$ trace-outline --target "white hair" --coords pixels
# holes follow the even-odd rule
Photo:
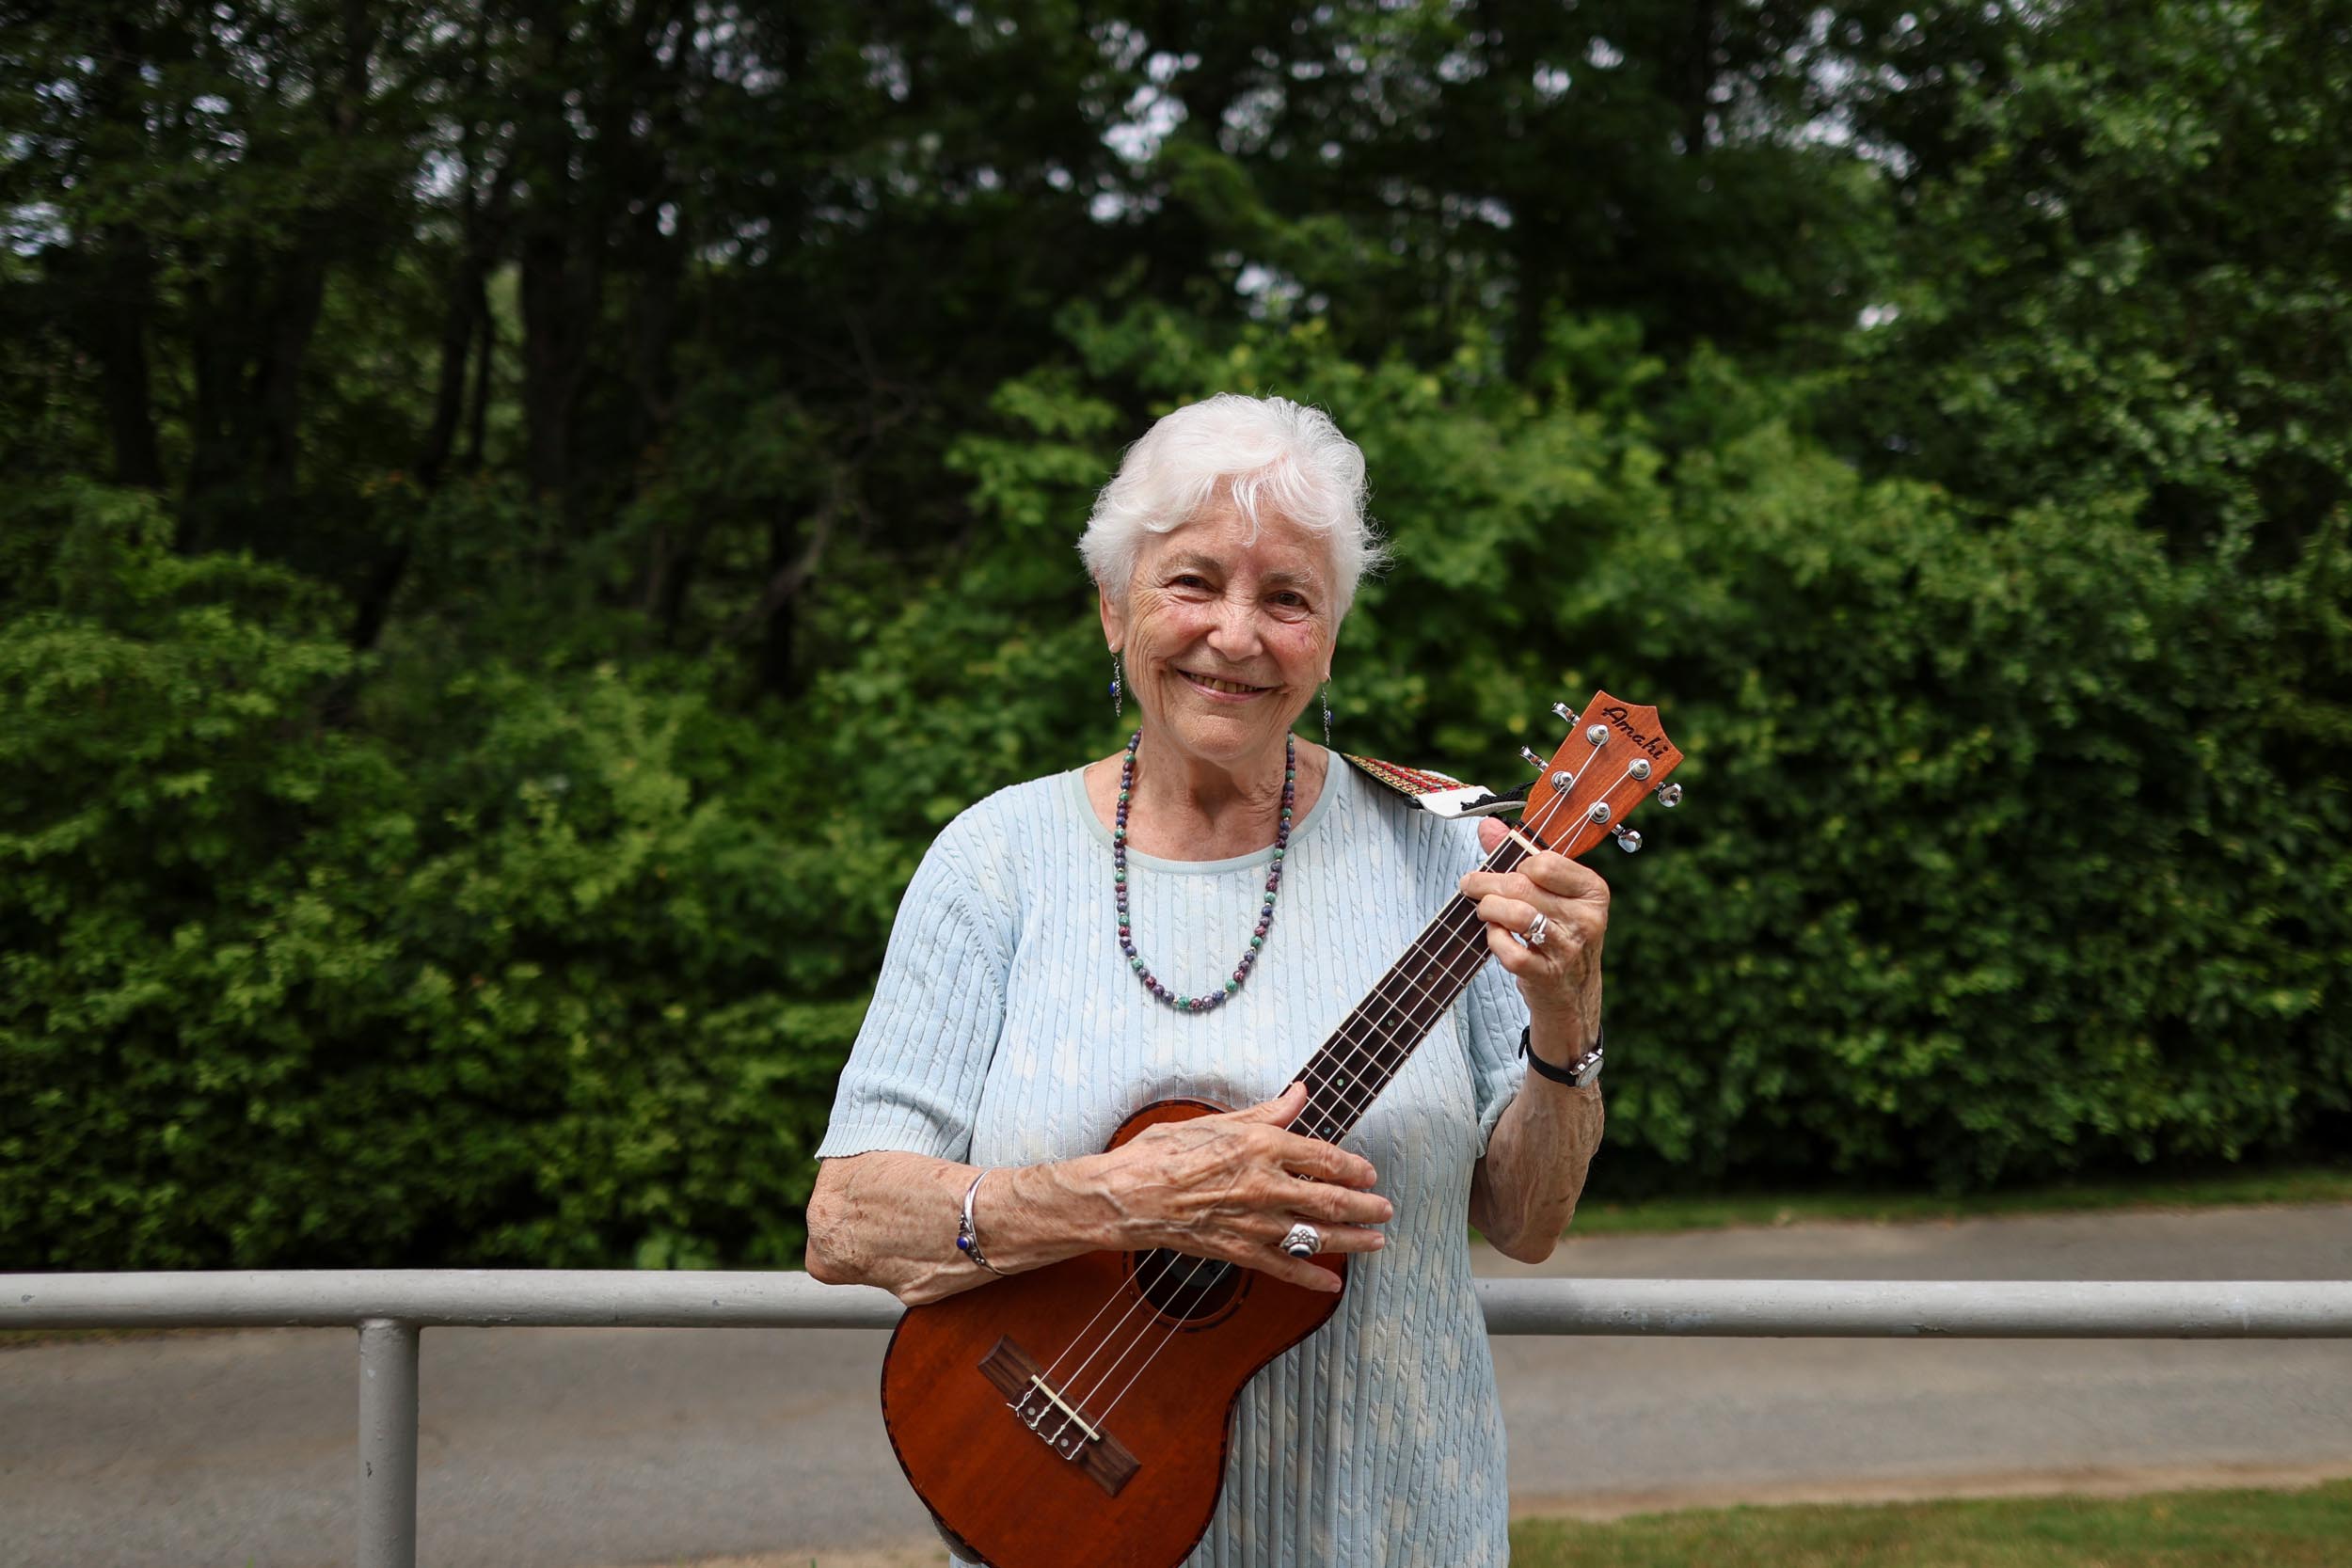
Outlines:
[[[1224,392],[1168,413],[1129,448],[1113,478],[1100,492],[1078,547],[1092,578],[1116,600],[1124,598],[1147,531],[1165,534],[1191,521],[1218,498],[1229,498],[1255,531],[1268,512],[1328,540],[1333,563],[1333,624],[1345,615],[1363,573],[1384,567],[1389,556],[1364,509],[1367,494],[1364,456],[1325,412],[1279,397],[1258,398]]]

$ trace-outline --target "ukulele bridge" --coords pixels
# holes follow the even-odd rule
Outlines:
[[[1066,1434],[1073,1426],[1076,1433],[1064,1436],[1052,1444],[1068,1458],[1077,1451],[1081,1434],[1086,1441],[1099,1441],[1100,1434],[1074,1407],[1065,1401],[1039,1377],[1029,1379],[1031,1392],[1011,1402],[1011,1407],[1032,1430],[1045,1435],[1041,1427],[1041,1422],[1057,1409],[1066,1418],[1056,1430]]]
[[[1036,1360],[1009,1338],[1004,1338],[979,1365],[979,1370],[1006,1398],[1007,1407],[1017,1420],[1061,1458],[1077,1465],[1109,1496],[1116,1497],[1139,1467],[1139,1462],[1114,1438],[1087,1419],[1080,1410],[1047,1383]]]

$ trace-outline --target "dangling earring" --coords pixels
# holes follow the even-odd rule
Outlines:
[[[1115,718],[1123,718],[1122,669],[1120,653],[1114,649],[1111,655],[1113,671],[1108,691],[1114,705]]]
[[[1329,703],[1329,683],[1327,678],[1323,687],[1323,725],[1327,749],[1330,747],[1332,714]]]

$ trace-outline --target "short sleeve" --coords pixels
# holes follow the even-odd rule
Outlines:
[[[821,1160],[887,1148],[960,1161],[968,1155],[980,1092],[1003,1026],[1005,984],[1009,959],[1005,927],[990,915],[952,843],[953,826],[926,854],[899,904],[875,992],[839,1081],[828,1130],[816,1154]]]
[[[1478,1147],[1482,1158],[1497,1123],[1521,1086],[1526,1069],[1518,1046],[1530,1017],[1516,981],[1502,965],[1489,959],[1481,969],[1456,1005],[1457,1029],[1470,1070],[1479,1125]],[[1466,833],[1458,828],[1449,835],[1449,848],[1456,849],[1446,890],[1451,894],[1454,881],[1484,862],[1472,823]]]

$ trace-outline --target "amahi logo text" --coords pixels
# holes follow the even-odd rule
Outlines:
[[[1601,709],[1601,714],[1613,726],[1654,760],[1663,760],[1669,747],[1662,737],[1645,735],[1633,727],[1629,720],[1629,709],[1621,705],[1613,705]]]

